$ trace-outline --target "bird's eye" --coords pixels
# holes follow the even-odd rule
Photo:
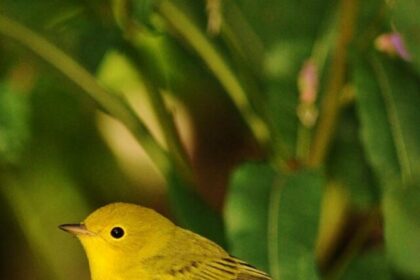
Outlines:
[[[124,230],[120,227],[116,227],[112,228],[112,229],[110,233],[113,238],[118,239],[124,236]]]

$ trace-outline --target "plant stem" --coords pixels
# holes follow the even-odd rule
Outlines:
[[[348,46],[352,39],[356,21],[358,8],[358,0],[341,0],[340,7],[341,19],[339,29],[339,35],[337,39],[337,44],[334,52],[330,69],[330,75],[323,101],[321,109],[320,119],[314,137],[307,165],[316,167],[322,164],[328,152],[329,145],[334,134],[339,115],[340,102],[339,101],[339,93],[345,82],[345,76],[347,57],[347,52]]]
[[[235,1],[224,1],[223,6],[224,14],[229,15],[224,18],[223,27],[221,31],[221,35],[232,51],[230,51],[242,60],[242,61],[252,73],[255,77],[261,77],[263,68],[263,64],[265,48],[261,39],[249,23]]]
[[[297,159],[304,159],[306,158],[308,154],[310,149],[311,135],[312,130],[299,123],[297,134],[297,136],[296,155]]]
[[[310,59],[315,66],[317,70],[317,78],[319,82],[320,76],[324,71],[327,60],[333,46],[333,41],[335,41],[337,32],[337,25],[338,21],[337,10],[334,11],[325,21],[321,26],[325,26],[322,30],[322,34],[315,42],[313,46],[311,55]],[[312,138],[313,140],[313,127],[305,127],[300,120],[298,125],[296,145],[296,154],[297,158],[303,161],[307,161],[310,153],[311,143]],[[318,88],[316,93],[318,95]]]
[[[167,146],[170,153],[173,157],[178,171],[181,173],[183,178],[189,182],[192,182],[193,178],[191,167],[190,167],[187,154],[183,146],[172,115],[168,110],[163,98],[161,90],[156,80],[161,69],[157,69],[156,62],[152,54],[146,50],[142,49],[141,46],[135,47],[139,43],[133,38],[128,36],[129,43],[123,44],[122,48],[124,52],[135,64],[137,69],[142,77],[142,80],[146,88],[146,93],[151,103],[153,111],[157,118]]]
[[[404,140],[400,118],[398,114],[399,113],[395,105],[397,103],[393,99],[393,89],[388,76],[385,68],[378,56],[374,56],[370,59],[372,68],[377,78],[378,84],[380,88],[380,92],[385,105],[385,110],[387,111],[388,121],[391,125],[390,124],[390,129],[394,143],[395,143],[395,149],[398,160],[398,163],[401,169],[401,179],[404,184],[406,184],[416,171],[413,170],[410,164],[409,151]]]
[[[172,162],[166,151],[159,145],[143,122],[137,116],[122,97],[103,88],[89,72],[65,53],[61,50],[39,35],[15,21],[8,18],[0,14],[0,33],[17,41],[41,57],[46,61],[55,67],[76,84],[83,90],[101,106],[113,116],[122,122],[134,136],[144,149],[158,169],[165,175],[169,173],[172,167]]]
[[[233,102],[241,113],[245,121],[248,125],[261,146],[265,147],[269,141],[270,137],[268,127],[260,117],[256,114],[249,101],[245,91],[238,79],[217,51],[203,34],[185,14],[174,5],[172,1],[164,0],[157,5],[157,10],[176,32],[183,37],[186,41],[204,61],[223,86]]]

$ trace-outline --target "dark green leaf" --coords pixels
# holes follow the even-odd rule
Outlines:
[[[223,221],[221,215],[211,208],[208,205],[198,194],[191,185],[187,184],[178,173],[173,172],[167,176],[168,186],[168,193],[170,202],[177,221],[180,225],[206,237],[225,247],[225,242]]]
[[[366,253],[354,259],[346,271],[342,279],[345,280],[355,280],[353,279],[362,280],[370,280],[374,279],[389,280],[393,279],[390,268],[389,268],[385,253],[383,250],[376,250],[371,252]]]
[[[334,1],[315,1],[305,0],[301,1],[287,0],[272,0],[263,2],[252,0],[241,0],[237,2],[246,17],[261,37],[266,45],[270,45],[274,42],[288,38],[294,37],[315,38],[322,21],[327,17],[333,5]]]
[[[83,12],[83,6],[75,1],[71,0],[39,0],[32,2],[29,10],[27,0],[3,0],[0,10],[3,13],[25,24],[27,24],[36,29],[43,28],[51,28],[52,25],[63,21]]]
[[[330,156],[327,163],[327,170],[332,180],[340,182],[348,191],[350,195],[351,203],[360,208],[366,209],[379,201],[379,190],[376,189],[377,185],[370,168],[365,157],[364,152],[358,133],[359,125],[354,108],[352,107],[347,109],[342,113],[337,131],[335,140],[331,148]]]
[[[374,60],[374,67],[377,80],[381,87],[381,93],[386,106],[389,123],[396,149],[401,169],[403,179],[411,180],[420,170],[420,133],[419,124],[420,118],[418,112],[420,105],[420,85],[417,78],[408,68],[406,64],[396,61],[384,60],[381,64],[381,60]]]
[[[367,64],[359,63],[355,68],[354,75],[355,87],[355,91],[357,98],[357,104],[358,114],[361,124],[361,136],[367,155],[369,161],[373,167],[376,174],[381,179],[381,183],[387,180],[384,176],[382,179],[381,175],[390,176],[397,176],[400,170],[389,124],[385,105],[380,92],[380,87],[375,81],[375,77],[372,68]]]
[[[418,241],[419,231],[419,193],[418,176],[420,168],[420,131],[418,127],[418,109],[420,105],[419,84],[415,77],[404,64],[390,61],[375,56],[370,59],[370,66],[360,64],[356,69],[355,78],[357,91],[359,114],[362,125],[362,136],[367,154],[375,172],[385,190],[384,203],[384,212],[386,243],[390,260],[401,272],[420,276],[418,262],[420,249]]]
[[[410,180],[420,169],[420,131],[418,127],[418,109],[420,105],[420,88],[415,76],[401,63],[393,62],[374,56],[370,61],[370,66],[361,64],[356,67],[355,74],[355,80],[358,110],[361,126],[362,139],[367,153],[368,159],[371,163],[377,176],[384,186],[389,182],[400,178],[405,181]]]
[[[131,1],[131,2],[133,6],[133,15],[138,22],[144,26],[148,27],[152,30],[154,30],[153,24],[151,22],[151,18],[153,11],[153,7],[155,0],[143,0],[139,1]]]
[[[272,84],[268,94],[268,104],[267,106],[270,124],[272,128],[273,135],[272,136],[275,148],[279,148],[286,159],[294,156],[296,148],[296,139],[298,123],[298,119],[296,113],[296,109],[298,100],[297,95],[297,91],[292,87],[288,87],[287,85],[275,83],[277,84]],[[282,143],[283,147],[276,147],[278,142]]]
[[[103,1],[90,1],[89,3],[85,1],[62,0],[40,0],[32,2],[28,10],[28,2],[24,0],[4,0],[0,8],[0,12],[3,12],[6,16],[16,20],[38,34],[44,37],[64,51],[89,70],[94,72],[106,51],[117,44],[121,37],[117,32],[109,5]]]
[[[236,256],[247,261],[259,268],[268,271],[268,245],[267,241],[268,231],[268,207],[270,195],[276,176],[275,170],[269,165],[265,163],[248,163],[239,167],[235,172],[231,181],[225,209],[226,230],[231,253]]]

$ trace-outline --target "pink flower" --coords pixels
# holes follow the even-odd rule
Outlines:
[[[314,126],[316,122],[318,115],[318,110],[315,103],[318,94],[319,76],[317,66],[312,59],[308,59],[303,65],[298,77],[299,101],[300,99],[297,109],[297,115],[300,121],[305,127],[310,128]]]
[[[410,61],[411,60],[411,56],[407,49],[405,45],[405,43],[401,35],[397,32],[394,32],[390,33],[386,33],[381,35],[377,37],[375,41],[375,45],[378,50],[386,53],[393,56],[397,56],[401,58],[406,61]]]
[[[298,85],[300,96],[299,95],[300,102],[310,104],[314,103],[317,97],[319,80],[318,74],[318,70],[314,62],[309,58],[303,65],[298,77]]]

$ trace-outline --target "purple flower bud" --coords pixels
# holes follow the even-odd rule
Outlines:
[[[314,103],[316,99],[318,91],[319,78],[318,74],[318,70],[314,62],[309,58],[303,65],[298,77],[298,85],[300,96],[299,95],[300,102],[310,104]]]
[[[411,60],[411,56],[407,49],[405,45],[405,43],[401,35],[397,32],[394,32],[390,33],[386,33],[379,36],[377,38],[375,41],[375,45],[378,50],[386,53],[390,55],[397,56],[403,59],[404,60],[409,61]]]
[[[398,53],[400,57],[407,61],[408,61],[412,58],[411,57],[405,45],[405,43],[403,39],[399,33],[392,33],[390,36],[391,41],[393,46],[395,47],[396,53]]]

